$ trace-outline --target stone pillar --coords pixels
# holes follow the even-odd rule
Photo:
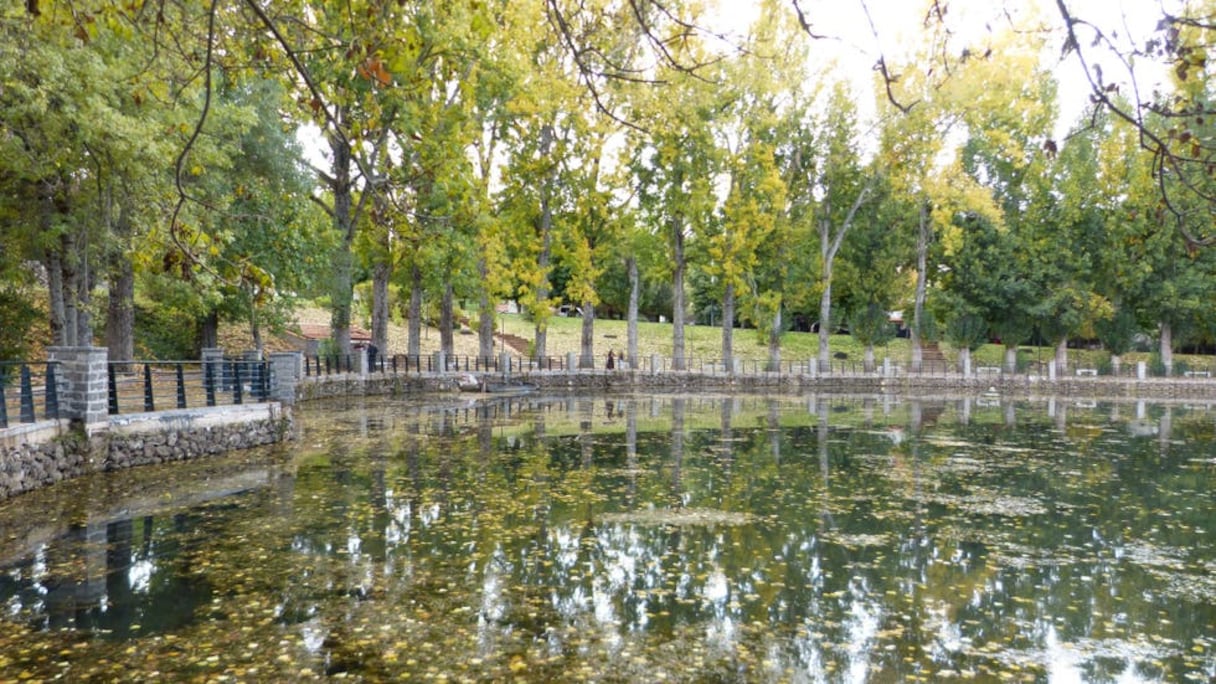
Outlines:
[[[567,371],[574,370],[578,368],[577,362],[578,358],[577,354],[573,352],[568,352],[566,359],[566,367]]]
[[[442,350],[434,352],[434,371],[442,373],[447,371],[447,360],[446,353]],[[366,357],[363,362],[366,363]]]
[[[60,415],[83,426],[86,432],[104,428],[108,423],[107,391],[108,387],[107,362],[107,349],[103,347],[49,347],[48,360],[57,364]]]
[[[659,370],[660,366],[660,360],[658,354],[652,354],[650,360],[651,374],[657,374]]]
[[[1048,362],[1048,379],[1053,382],[1057,380],[1057,369],[1056,362],[1053,360]]]
[[[370,361],[367,347],[361,347],[355,350],[355,372],[361,377],[366,377],[370,371]]]
[[[963,367],[962,369],[963,377],[968,379],[973,377],[972,368],[972,364],[971,359],[969,355],[963,357]]]
[[[1136,367],[1137,379],[1142,381],[1146,379],[1147,375],[1147,364],[1143,361],[1138,361]]]
[[[884,357],[882,363],[882,376],[888,378],[892,376],[893,372],[891,362],[889,357]]]
[[[499,354],[499,371],[505,374],[510,373],[511,365],[511,356],[504,352]]]
[[[201,352],[201,357],[204,383],[211,381],[211,392],[218,392],[227,389],[223,378],[224,368],[224,352],[222,348],[203,348]]]
[[[243,401],[263,401],[266,397],[261,396],[261,391],[259,387],[269,387],[262,384],[261,373],[263,369],[261,366],[262,356],[258,350],[247,350],[241,353],[241,362],[240,375],[243,385],[242,392],[247,391],[248,397]]]
[[[272,399],[287,405],[293,405],[296,397],[296,388],[302,376],[303,354],[297,350],[287,352],[275,352],[270,354],[270,361],[272,373],[270,395]]]

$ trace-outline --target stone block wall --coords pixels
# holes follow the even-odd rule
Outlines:
[[[0,501],[22,493],[94,472],[119,470],[136,466],[194,459],[284,441],[291,428],[290,414],[278,410],[277,405],[263,406],[260,414],[247,412],[237,414],[205,411],[181,412],[180,420],[166,420],[164,416],[175,412],[162,412],[153,419],[123,424],[116,429],[97,430],[87,434],[80,430],[67,428],[67,421],[47,439],[18,441],[0,446]]]

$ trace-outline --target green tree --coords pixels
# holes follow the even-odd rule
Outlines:
[[[830,92],[820,120],[807,120],[804,125],[813,126],[817,134],[801,134],[796,138],[803,141],[817,140],[817,144],[796,151],[789,183],[790,194],[802,196],[794,201],[814,207],[804,218],[810,222],[818,241],[819,336],[818,363],[821,370],[830,370],[829,337],[834,328],[832,321],[832,289],[835,260],[862,207],[873,199],[877,175],[865,168],[859,152],[861,146],[856,125],[857,111],[844,86],[839,84]]]
[[[635,146],[631,166],[637,179],[639,204],[642,214],[665,240],[669,260],[666,272],[672,283],[672,362],[674,370],[684,370],[686,366],[684,330],[686,311],[687,242],[696,232],[709,224],[717,201],[713,184],[718,162],[711,124],[718,113],[712,97],[713,91],[706,83],[678,74],[674,82],[661,91],[650,91],[648,101],[642,103],[642,117],[648,133],[644,141]]]

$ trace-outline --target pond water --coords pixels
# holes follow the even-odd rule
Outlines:
[[[788,398],[685,396],[586,398],[527,396],[426,405],[377,399],[309,404],[298,410],[299,437],[289,445],[174,466],[148,467],[69,482],[0,504],[0,679],[308,680],[749,681],[832,682],[976,680],[1069,682],[1210,681],[1216,678],[1216,408],[1205,405],[817,397]]]

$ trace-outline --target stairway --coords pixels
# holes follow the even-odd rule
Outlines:
[[[946,359],[937,342],[925,342],[922,346],[922,371],[938,371],[945,370],[948,364]]]

